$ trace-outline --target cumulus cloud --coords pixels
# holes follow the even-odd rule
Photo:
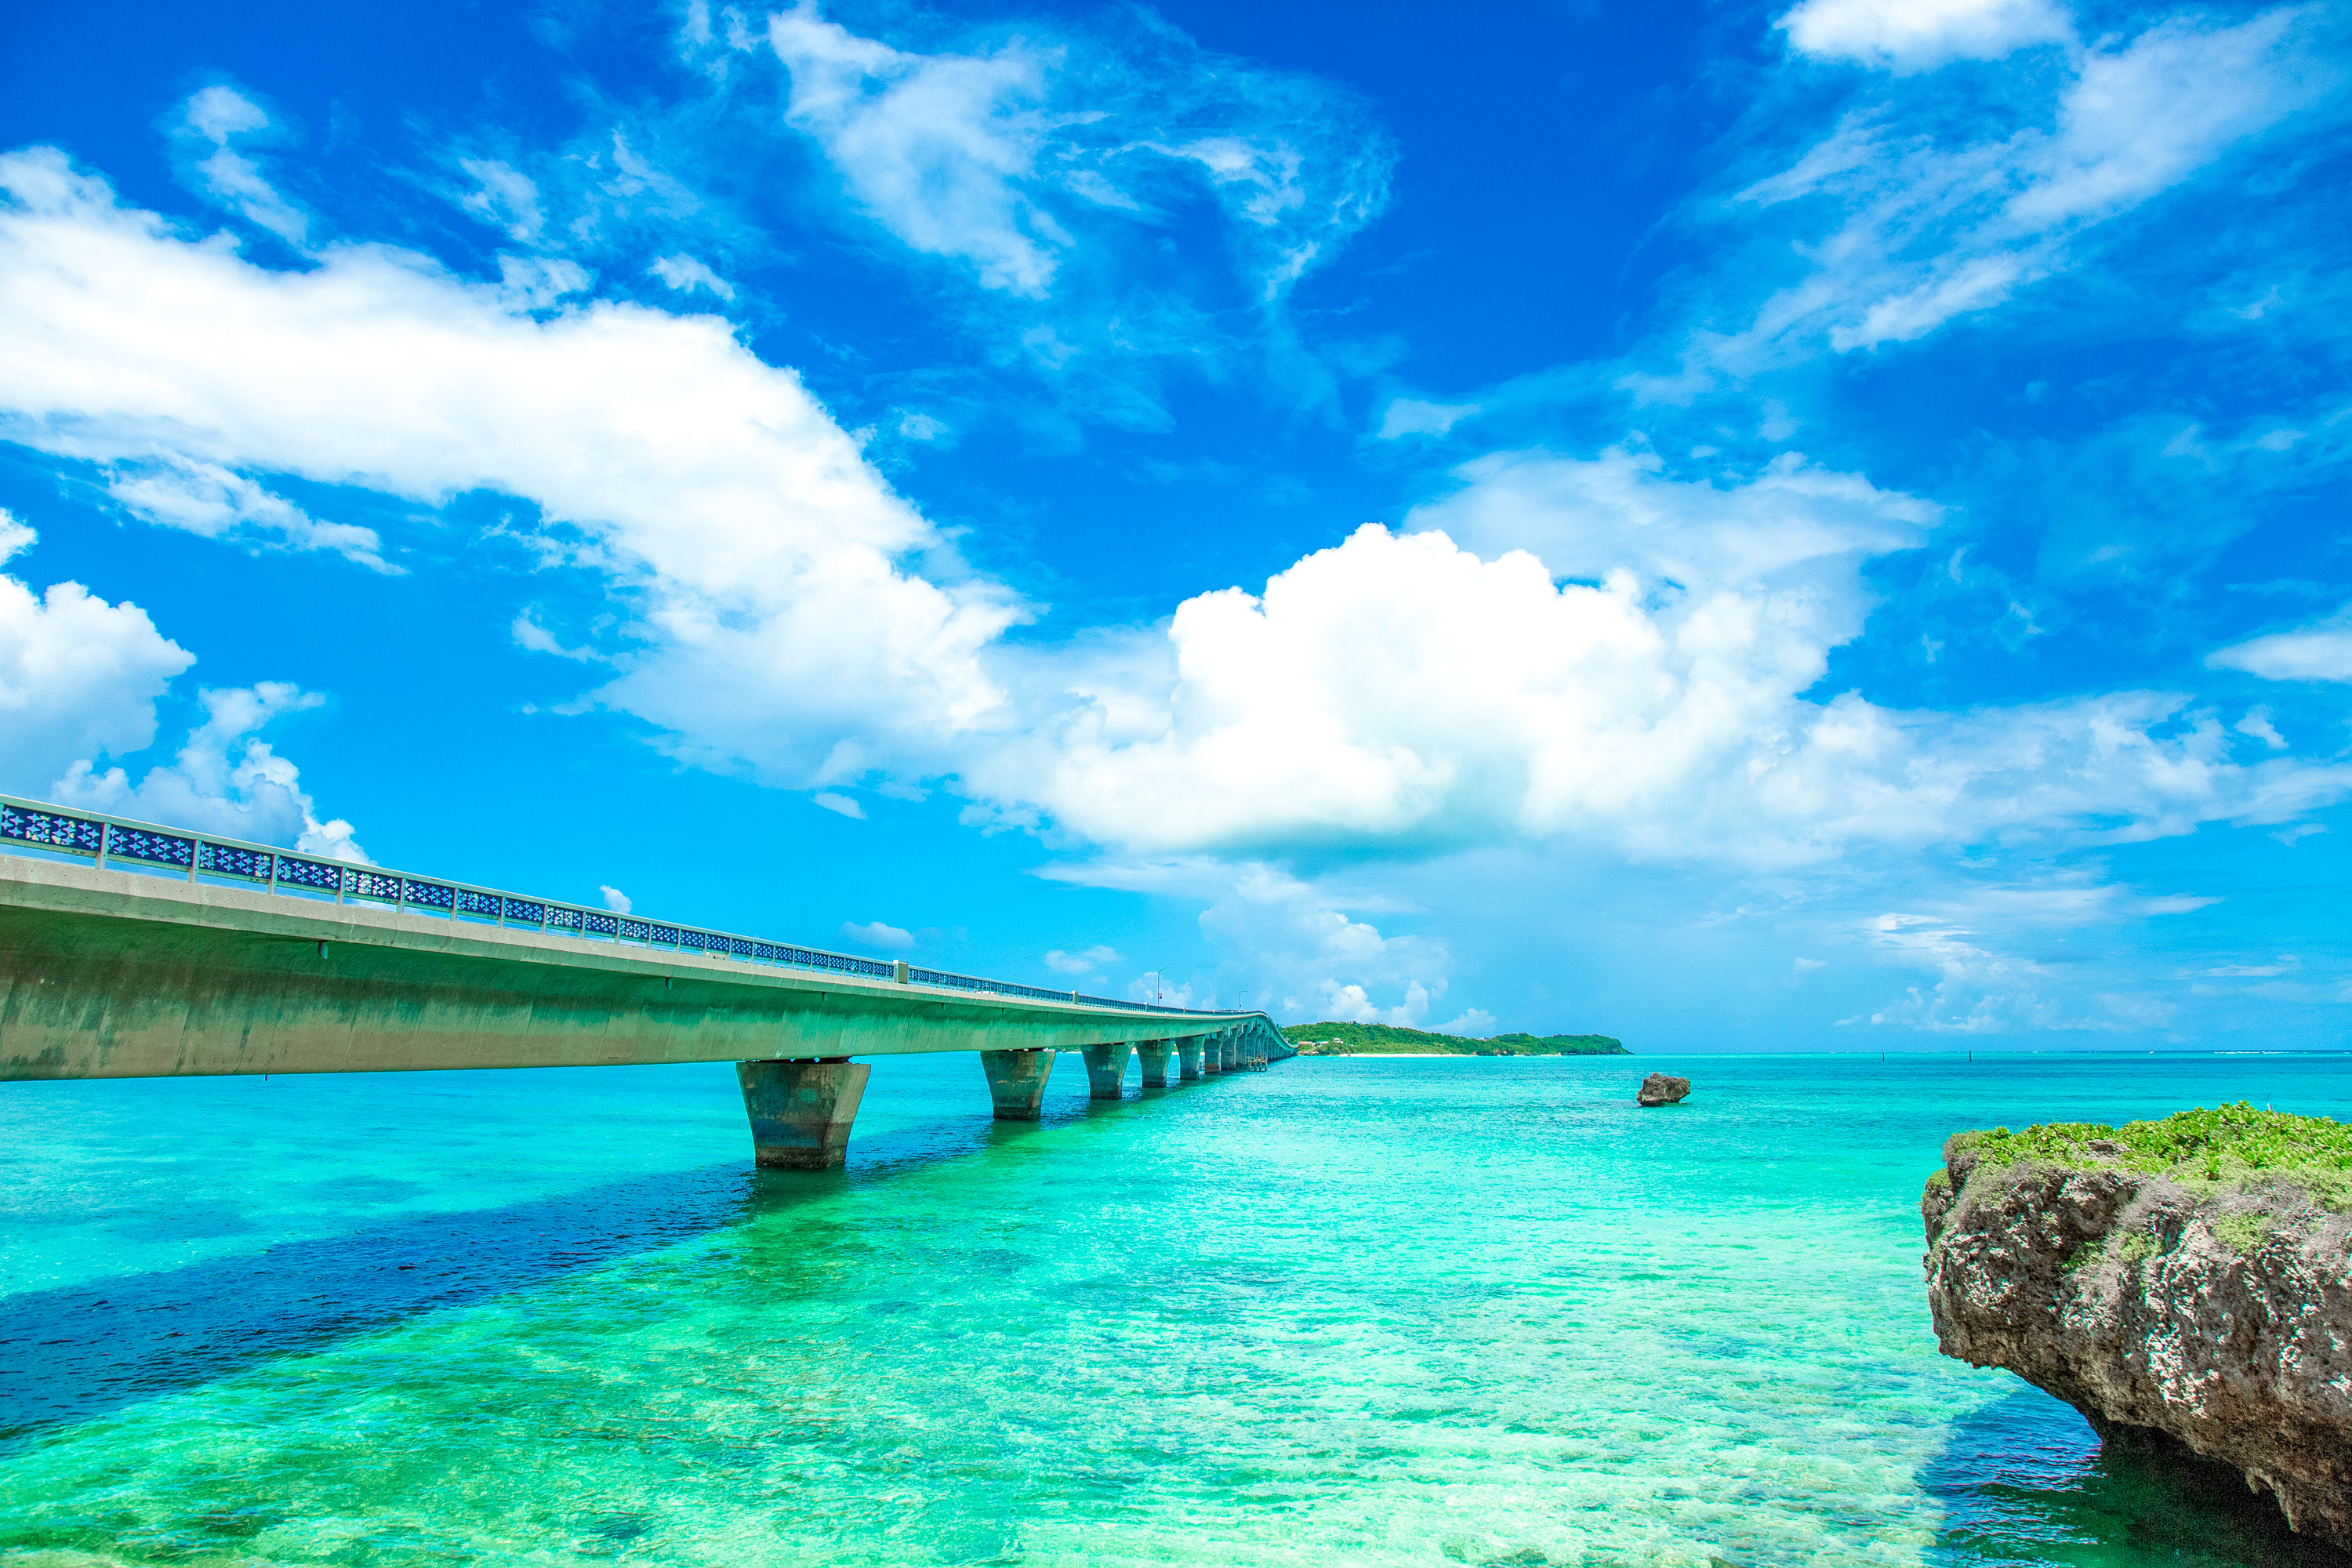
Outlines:
[[[1044,953],[1044,961],[1049,969],[1059,973],[1073,975],[1084,975],[1097,973],[1119,960],[1118,952],[1107,945],[1098,945],[1076,952],[1055,950]]]
[[[631,913],[634,902],[625,892],[616,887],[599,884],[599,890],[605,906],[611,911],[621,914]]]
[[[835,792],[817,792],[812,798],[814,804],[826,810],[854,820],[866,820],[867,814],[862,805],[854,798]]]
[[[2074,33],[2064,11],[2048,0],[1804,0],[1778,21],[1793,48],[1803,54],[1906,70],[1927,68],[1958,58],[1999,58],[2028,45],[2072,41]]]
[[[1979,112],[1947,121],[1941,100],[1921,99],[1917,118],[1904,118],[1900,102],[1851,116],[1786,171],[1748,187],[1733,210],[1801,202],[1839,214],[1834,228],[1808,236],[1800,249],[1812,263],[1802,280],[1771,296],[1742,331],[1697,343],[1698,357],[1738,370],[1827,347],[1844,353],[1919,339],[1956,318],[1990,309],[2069,264],[2078,237],[2183,184],[2301,113],[2336,98],[2343,74],[2318,46],[2324,19],[2315,7],[2281,7],[2231,26],[2180,16],[2076,54],[2045,118],[2021,122]],[[2006,7],[1839,4],[1818,13],[1831,18],[2019,17],[2027,12]]]
[[[1650,860],[1712,859],[1754,867],[1821,862],[1854,845],[1965,844],[1980,838],[2104,841],[2183,833],[2200,821],[2279,822],[2343,797],[2352,771],[2279,756],[2240,762],[2238,731],[2179,693],[2126,692],[1958,713],[1902,711],[1814,689],[1870,609],[1860,563],[1923,540],[1938,514],[1916,500],[1787,458],[1738,483],[1669,479],[1649,457],[1620,451],[1591,459],[1502,453],[1464,467],[1461,489],[1414,511],[1402,533],[1374,524],[1277,574],[1258,595],[1234,588],[1186,600],[1168,626],[1160,663],[1132,643],[1069,681],[1083,701],[1026,734],[968,754],[966,783],[1016,820],[1027,810],[1082,838],[1131,854],[1367,856],[1569,838]]]
[[[206,720],[191,731],[173,763],[150,769],[134,786],[121,765],[100,772],[88,761],[77,761],[49,791],[58,803],[296,848],[300,852],[367,864],[367,858],[347,820],[320,820],[311,796],[300,787],[299,769],[256,733],[280,715],[318,706],[323,699],[287,683],[264,682],[248,689],[205,689],[198,694]]]
[[[162,635],[143,610],[130,603],[110,604],[74,582],[55,583],[38,594],[16,575],[0,575],[0,789],[37,797],[69,766],[88,759],[138,752],[152,742],[157,724],[155,704],[173,679],[194,663],[194,655]],[[34,531],[0,510],[0,563],[36,542]]]

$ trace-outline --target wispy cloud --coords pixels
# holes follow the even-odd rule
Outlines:
[[[341,555],[380,573],[394,574],[399,570],[383,560],[381,539],[373,530],[356,525],[321,521],[251,479],[218,465],[167,455],[151,462],[118,465],[108,479],[108,492],[142,521],[215,538],[227,538],[293,550],[319,550]]]
[[[1738,330],[1694,342],[1696,362],[1741,374],[1825,346],[1843,353],[1921,339],[1953,320],[1991,309],[2077,259],[2076,242],[2093,230],[2182,184],[2300,113],[2339,100],[2343,72],[2320,47],[2328,22],[2317,8],[2289,5],[2230,26],[2184,16],[2074,53],[2061,84],[2041,110],[1968,98],[1928,85],[1897,84],[1809,147],[1792,165],[1742,190],[1728,211],[1786,207],[1801,279],[1770,295]],[[1914,19],[1994,15],[1996,7],[1901,8]],[[1890,18],[1896,7],[1824,6],[1822,16]]]
[[[2273,680],[2352,682],[2352,605],[2329,617],[2296,629],[2263,636],[2217,650],[2206,661],[2209,667],[2241,670]]]

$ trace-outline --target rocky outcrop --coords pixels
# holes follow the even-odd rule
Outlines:
[[[2237,1468],[2253,1489],[2273,1495],[2294,1529],[2352,1550],[2352,1220],[2343,1213],[2343,1171],[2232,1149],[2226,1138],[2169,1142],[2143,1134],[2168,1121],[2116,1129],[2084,1126],[1956,1136],[1923,1199],[1929,1302],[1943,1352],[1976,1365],[2005,1367],[2080,1410],[2105,1437],[2152,1433]],[[2238,1107],[2264,1124],[2303,1121]]]
[[[1692,1085],[1687,1078],[1654,1072],[1646,1076],[1637,1092],[1637,1104],[1646,1107],[1678,1103],[1691,1092]]]

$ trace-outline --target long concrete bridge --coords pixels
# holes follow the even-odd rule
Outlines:
[[[840,1166],[870,1068],[852,1058],[961,1050],[977,1054],[998,1120],[1034,1120],[1058,1054],[1083,1054],[1094,1100],[1120,1100],[1132,1061],[1148,1089],[1208,1079],[1296,1054],[1265,1013],[1193,1010],[1086,996],[670,923],[0,796],[0,1079],[375,1071],[735,1061],[760,1165],[815,1170]]]

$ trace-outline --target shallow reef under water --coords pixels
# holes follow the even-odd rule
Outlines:
[[[2231,1100],[2340,1118],[2352,1111],[2352,1058],[2335,1056],[1319,1058],[1091,1106],[1075,1061],[1061,1065],[1040,1125],[996,1126],[969,1057],[879,1061],[843,1175],[756,1173],[728,1067],[1,1085],[0,1563],[1181,1564],[2041,1564],[2246,1568],[2329,1563],[2226,1471],[2101,1447],[2077,1415],[2011,1377],[1939,1356],[1921,1287],[1918,1191],[1953,1131],[2059,1121],[2123,1121]],[[1638,1110],[1633,1087],[1659,1068],[1696,1079],[1685,1104]]]

